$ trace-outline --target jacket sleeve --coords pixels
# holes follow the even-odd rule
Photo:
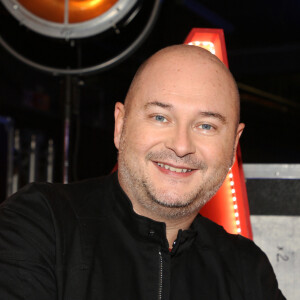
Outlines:
[[[57,299],[55,272],[55,232],[52,220],[50,206],[41,192],[33,184],[26,187],[5,201],[0,208],[0,298],[12,300],[26,299],[35,300],[53,300]]]

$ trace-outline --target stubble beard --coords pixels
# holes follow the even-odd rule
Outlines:
[[[126,142],[124,134],[121,138],[118,160],[119,176],[120,182],[133,204],[138,204],[145,211],[149,213],[149,216],[153,216],[157,219],[162,219],[171,220],[180,219],[194,214],[210,200],[219,189],[227,175],[230,163],[217,165],[211,174],[208,178],[204,177],[207,167],[203,162],[198,162],[196,172],[203,172],[202,180],[194,191],[179,194],[169,189],[165,190],[157,188],[149,176],[143,172],[134,158],[128,156],[128,146]],[[173,160],[175,155],[162,152],[159,153],[149,153],[145,159],[148,163],[152,163],[150,158],[171,156]],[[177,162],[182,158],[176,158]],[[194,158],[194,165],[196,163]],[[188,160],[191,158],[185,158]]]

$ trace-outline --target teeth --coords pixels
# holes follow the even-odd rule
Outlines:
[[[193,170],[189,169],[184,169],[172,167],[168,165],[160,163],[158,163],[158,167],[159,166],[166,169],[174,172],[181,173],[191,172]]]

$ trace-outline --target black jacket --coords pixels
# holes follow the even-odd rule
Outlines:
[[[25,299],[30,300],[102,300],[134,299],[143,300],[170,299],[175,300],[199,299],[203,300],[226,299],[242,300],[285,299],[278,289],[276,279],[271,266],[265,254],[251,241],[239,236],[228,234],[219,226],[199,215],[194,221],[190,230],[179,232],[175,247],[170,253],[166,239],[165,224],[135,214],[129,200],[118,184],[117,176],[114,174],[107,177],[67,185],[57,184],[31,184],[4,202],[0,210],[0,299],[7,300]]]

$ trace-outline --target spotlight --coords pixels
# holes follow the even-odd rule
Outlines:
[[[136,5],[138,0],[76,0],[1,0],[10,13],[21,23],[34,31],[47,36],[65,39],[86,37],[100,33],[108,29],[125,17]]]
[[[151,31],[159,12],[161,0],[0,0],[0,9],[1,13],[0,24],[0,44],[14,56],[23,62],[35,68],[55,74],[74,75],[102,71],[117,64],[133,53],[142,43]]]

